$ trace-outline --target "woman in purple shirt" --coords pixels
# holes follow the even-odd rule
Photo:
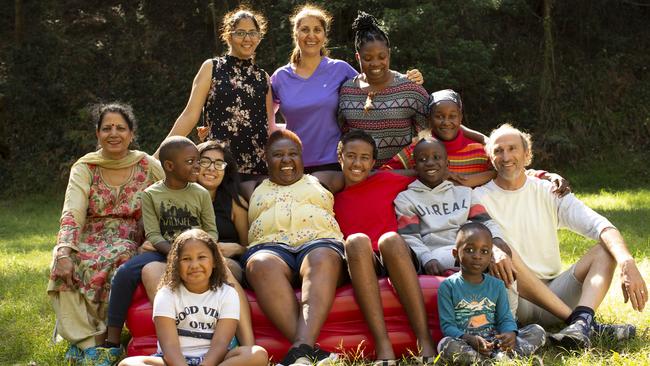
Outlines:
[[[299,9],[291,19],[295,47],[291,55],[289,64],[277,69],[271,77],[274,107],[276,112],[279,109],[286,123],[286,128],[296,133],[303,143],[303,160],[305,167],[305,174],[322,170],[341,170],[337,158],[336,149],[341,133],[337,121],[337,115],[340,87],[346,81],[356,76],[358,72],[344,61],[328,58],[328,51],[325,47],[327,43],[327,34],[332,18],[325,10],[311,5],[305,5]],[[416,69],[408,73],[410,79],[422,84],[422,76]]]

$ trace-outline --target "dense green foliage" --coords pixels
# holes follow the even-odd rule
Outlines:
[[[536,133],[538,165],[547,167],[601,157],[611,157],[614,150],[641,151],[650,139],[650,39],[650,7],[627,0],[581,0],[557,2],[550,0],[442,0],[429,2],[410,0],[314,1],[330,10],[335,19],[330,34],[331,55],[349,61],[355,68],[351,23],[359,8],[373,14],[385,23],[392,41],[392,68],[401,71],[417,66],[424,74],[428,91],[451,87],[463,93],[466,109],[466,124],[486,132],[500,122],[511,121]],[[240,4],[232,0],[144,1],[17,0],[3,2],[0,20],[0,135],[0,188],[21,191],[64,185],[71,162],[94,147],[95,141],[86,106],[101,101],[121,100],[132,104],[140,121],[139,140],[142,149],[152,152],[167,132],[187,101],[194,74],[203,60],[226,51],[215,32],[224,13]],[[250,7],[263,11],[269,20],[269,31],[258,50],[258,63],[270,73],[287,62],[292,46],[288,16],[301,1],[285,0],[251,0]]]

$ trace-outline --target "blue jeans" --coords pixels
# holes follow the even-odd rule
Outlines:
[[[112,280],[108,309],[108,326],[122,328],[125,322],[130,304],[134,293],[141,280],[142,268],[147,264],[153,262],[166,262],[166,256],[158,252],[146,252],[135,256],[118,268]]]

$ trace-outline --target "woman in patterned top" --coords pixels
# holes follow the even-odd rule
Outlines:
[[[363,130],[374,138],[379,151],[375,167],[381,166],[404,147],[409,145],[418,132],[426,127],[428,95],[424,88],[408,80],[406,76],[390,69],[390,44],[386,33],[379,27],[375,18],[361,11],[354,22],[356,58],[359,62],[361,73],[341,86],[339,105],[339,122],[344,133],[356,129]]]
[[[119,346],[105,347],[107,309],[111,280],[117,268],[133,256],[143,240],[143,235],[138,235],[139,221],[142,216],[139,195],[144,189],[165,176],[158,161],[143,152],[129,149],[130,143],[134,140],[135,120],[130,106],[114,103],[98,107],[95,132],[101,149],[85,155],[72,166],[60,222],[60,227],[53,253],[53,260],[47,291],[54,308],[57,320],[56,331],[71,344],[65,358],[71,363],[93,364],[100,359],[116,361],[121,353]]]
[[[203,63],[194,80],[190,98],[185,108],[174,124],[168,136],[177,135],[187,136],[196,125],[202,113],[206,126],[198,128],[200,136],[207,135],[210,140],[217,139],[227,144],[236,158],[242,180],[249,180],[266,173],[266,166],[262,156],[269,132],[275,128],[275,124],[269,125],[269,114],[273,113],[271,92],[268,74],[253,62],[255,51],[266,29],[266,19],[260,14],[242,7],[224,15],[221,37],[228,45],[230,51],[224,56],[207,60]]]

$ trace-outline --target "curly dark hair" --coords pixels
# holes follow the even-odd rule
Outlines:
[[[238,8],[229,12],[223,17],[220,38],[227,44],[233,30],[234,31],[238,23],[243,19],[251,19],[253,22],[257,30],[261,35],[262,38],[266,32],[267,26],[267,20],[262,14],[254,11],[245,6],[241,6]]]
[[[382,41],[386,44],[386,48],[390,48],[390,42],[386,32],[380,27],[378,22],[375,17],[362,11],[359,11],[357,16],[352,25],[352,28],[355,33],[355,50],[358,52],[363,45],[369,42],[376,41]]]
[[[244,208],[246,207],[243,202],[241,202],[239,194],[240,179],[237,162],[228,148],[225,143],[217,140],[212,140],[199,144],[197,147],[201,158],[204,152],[212,150],[220,151],[224,156],[224,160],[227,164],[224,173],[223,180],[219,187],[219,191],[227,194],[239,206]]]
[[[159,284],[158,288],[167,287],[174,290],[182,283],[179,270],[181,254],[184,247],[187,243],[193,240],[203,242],[210,250],[213,256],[214,263],[214,267],[210,276],[209,283],[210,290],[216,290],[224,284],[230,284],[226,281],[227,276],[225,260],[221,254],[216,241],[211,236],[201,229],[190,229],[180,234],[174,241],[169,253],[165,272]]]

